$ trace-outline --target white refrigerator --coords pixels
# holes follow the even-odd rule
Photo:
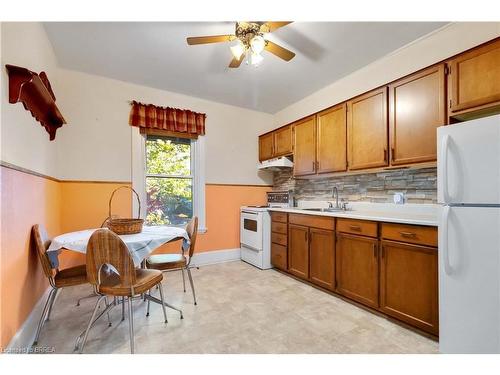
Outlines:
[[[465,122],[438,128],[438,201],[441,205],[441,215],[439,221],[439,348],[441,353],[500,353],[500,115]]]

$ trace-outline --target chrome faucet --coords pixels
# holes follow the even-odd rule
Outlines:
[[[336,202],[335,208],[337,209],[341,207],[339,205],[338,188],[335,186],[332,191],[332,198],[335,198]]]

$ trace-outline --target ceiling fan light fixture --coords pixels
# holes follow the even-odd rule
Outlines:
[[[250,47],[253,53],[258,54],[259,54],[264,50],[266,42],[262,35],[257,35],[253,37],[250,42]]]
[[[255,53],[253,51],[250,55],[249,60],[251,65],[256,66],[258,66],[263,60],[263,55],[262,57],[259,53]]]
[[[245,52],[245,47],[241,40],[238,40],[236,44],[230,47],[231,52],[238,61]]]

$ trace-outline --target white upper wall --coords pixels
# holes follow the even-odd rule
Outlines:
[[[130,109],[129,101],[134,100],[157,105],[181,108],[206,113],[206,183],[243,184],[272,184],[272,177],[268,172],[258,176],[257,168],[258,152],[257,135],[273,128],[273,116],[263,113],[174,93],[74,71],[60,70],[61,92],[65,94],[59,99],[61,109],[69,124],[58,133],[59,158],[62,162],[59,171],[60,179],[84,180],[131,181],[131,132],[139,132],[137,128],[128,126],[128,117]]]
[[[1,160],[57,178],[74,180],[131,181],[131,132],[139,130],[128,125],[129,99],[158,105],[184,108],[206,113],[206,182],[230,184],[272,184],[272,175],[257,172],[258,148],[257,135],[273,128],[273,116],[263,113],[97,76],[59,69],[45,30],[40,23],[1,23],[2,37],[1,60],[2,65]],[[37,72],[46,71],[53,87],[59,108],[68,123],[58,130],[55,141],[49,141],[49,136],[20,103],[13,105],[8,103],[8,78],[4,64],[18,65]]]
[[[8,104],[9,89],[8,75],[6,71],[5,64],[22,66],[38,73],[43,71],[47,73],[58,102],[62,94],[57,78],[57,62],[51,45],[43,27],[40,23],[3,23],[1,25],[1,71],[0,75],[1,85],[1,160],[51,176],[56,176],[58,171],[57,148],[59,142],[59,134],[55,141],[49,141],[49,135],[41,125],[24,108],[22,103]]]
[[[283,125],[312,114],[321,110],[388,83],[406,75],[450,57],[463,51],[500,36],[500,22],[484,23],[462,22],[451,24],[404,47],[335,82],[275,114],[275,126]]]

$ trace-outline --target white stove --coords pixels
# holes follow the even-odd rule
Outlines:
[[[289,192],[269,192],[267,197],[268,205],[264,206],[243,206],[240,210],[240,237],[241,259],[244,261],[262,269],[267,269],[272,268],[270,258],[270,214],[268,210],[269,207],[289,207]]]

